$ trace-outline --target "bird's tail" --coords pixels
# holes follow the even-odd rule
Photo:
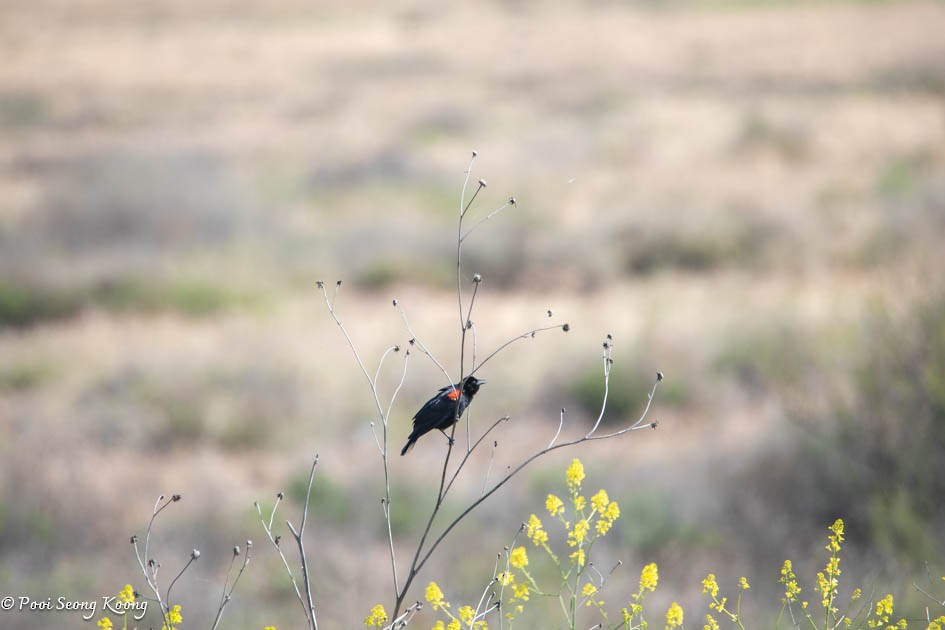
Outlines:
[[[400,454],[403,456],[412,448],[416,441],[416,439],[412,438],[411,437],[403,448]]]

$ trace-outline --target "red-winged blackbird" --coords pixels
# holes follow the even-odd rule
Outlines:
[[[470,376],[464,379],[461,391],[459,384],[448,386],[440,389],[436,395],[426,402],[413,418],[413,429],[408,438],[407,443],[400,453],[403,457],[419,438],[433,429],[438,429],[446,435],[445,429],[449,428],[456,423],[470,403],[482,384],[487,381]]]

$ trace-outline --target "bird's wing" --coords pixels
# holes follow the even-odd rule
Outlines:
[[[439,411],[443,409],[445,404],[446,398],[440,394],[446,391],[445,387],[441,392],[441,393],[427,401],[415,415],[413,418],[415,425],[418,419],[423,419],[431,413]]]

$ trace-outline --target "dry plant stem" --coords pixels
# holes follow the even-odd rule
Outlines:
[[[289,577],[303,611],[307,608],[296,579],[293,573],[286,557],[280,546],[279,541],[273,536],[272,529],[275,514],[283,495],[280,493],[274,506],[267,525],[262,514],[258,501],[255,505],[258,514],[263,527],[270,541],[277,551],[284,564],[284,567]]]
[[[172,589],[179,579],[183,574],[191,565],[197,558],[199,554],[195,551],[191,555],[188,561],[173,580],[167,589],[165,596],[166,600],[170,603],[170,594]]]
[[[383,471],[385,482],[385,494],[383,498],[383,511],[387,522],[389,555],[390,559],[393,583],[393,588],[395,595],[399,590],[399,581],[390,515],[391,505],[390,480],[388,450],[388,420],[390,412],[395,400],[401,389],[406,376],[406,352],[402,377],[392,396],[385,412],[378,393],[377,383],[384,361],[391,352],[399,351],[399,346],[393,346],[387,349],[379,361],[373,379],[368,372],[352,339],[335,311],[338,290],[341,282],[336,282],[334,299],[329,299],[323,282],[319,282],[318,286],[322,291],[329,314],[341,331],[364,376],[368,383],[382,426],[383,439],[379,449],[381,455]]]
[[[311,630],[317,630],[317,623],[312,595],[310,575],[303,539],[310,500],[310,496],[318,461],[317,453],[314,458],[309,478],[301,522],[297,532],[291,522],[287,520],[286,523],[296,541],[299,553],[301,564],[301,570],[305,589],[306,601],[306,615],[310,623]]]
[[[158,565],[148,558],[151,534],[155,520],[159,513],[172,503],[178,495],[173,495],[171,499],[165,500],[165,495],[160,495],[155,504],[146,531],[143,554],[139,553],[138,545],[136,536],[132,538],[135,554],[140,568],[148,585],[155,597],[164,616],[169,613],[169,607],[160,592],[157,582],[157,575]]]
[[[482,361],[475,366],[470,375],[474,375],[478,371],[493,358],[512,344],[520,340],[532,338],[538,333],[557,329],[563,329],[569,324],[557,324],[533,329],[511,338],[502,344]]]
[[[468,204],[465,201],[465,196],[474,161],[477,155],[475,151],[471,155],[470,161],[465,173],[464,183],[462,187],[459,211],[459,218],[457,230],[457,256],[456,271],[457,289],[460,323],[461,327],[465,326],[463,319],[463,309],[461,283],[461,261],[462,229],[463,219],[466,213],[476,196],[483,186],[482,181]]]
[[[406,608],[404,612],[399,617],[395,618],[387,628],[387,630],[397,630],[406,627],[423,606],[421,602],[418,601]]]
[[[243,555],[243,562],[231,586],[229,581],[238,553],[235,549],[225,580],[221,600],[211,630],[216,630],[222,618],[223,611],[231,599],[232,594],[235,590],[238,583],[251,559],[252,545],[252,541],[246,541],[245,552]]]
[[[939,605],[945,607],[945,600],[940,601],[934,596],[922,588],[913,580],[913,586],[916,590],[927,598]]]
[[[418,348],[420,352],[429,358],[440,370],[444,375],[448,384],[451,384],[455,382],[450,376],[447,370],[444,366],[429,350],[422,342],[419,337],[415,334],[410,325],[404,310],[398,303],[394,305],[399,311],[402,317],[405,327],[411,338],[411,344]]]
[[[468,236],[480,226],[490,220],[500,212],[512,205],[510,202],[506,202],[506,203],[490,212],[487,216],[481,219],[465,232],[460,238],[461,240],[465,240]]]

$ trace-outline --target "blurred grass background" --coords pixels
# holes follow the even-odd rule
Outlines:
[[[186,625],[208,625],[232,545],[252,537],[257,555],[224,619],[233,628],[298,627],[297,603],[251,509],[284,489],[297,503],[313,452],[321,453],[310,540],[323,626],[352,627],[388,592],[379,467],[368,427],[373,408],[355,366],[313,287],[316,279],[344,281],[339,310],[368,360],[409,337],[389,299],[398,297],[418,335],[446,362],[458,359],[452,286],[456,209],[469,151],[479,150],[474,176],[489,180],[474,210],[480,217],[514,194],[519,204],[486,224],[465,244],[465,269],[485,276],[475,315],[481,350],[546,321],[548,308],[573,331],[521,343],[483,371],[489,382],[473,410],[476,427],[509,413],[493,471],[550,439],[564,405],[574,426],[594,418],[600,390],[599,343],[608,331],[617,339],[609,423],[616,427],[637,414],[656,369],[668,375],[653,412],[660,429],[550,457],[477,511],[419,581],[437,579],[452,601],[476,599],[495,557],[549,491],[560,490],[570,456],[583,458],[590,485],[605,486],[624,511],[598,561],[623,560],[606,600],[618,604],[646,562],[659,561],[661,579],[654,610],[674,599],[701,618],[700,579],[715,570],[724,588],[746,573],[754,585],[743,611],[760,626],[771,622],[781,561],[792,556],[800,577],[813,578],[829,522],[845,517],[850,541],[844,583],[897,594],[897,609],[924,618],[912,581],[944,566],[945,302],[941,277],[945,218],[945,8],[940,2],[805,2],[457,3],[161,2],[8,0],[0,6],[0,457],[0,592],[86,599],[141,583],[127,538],[143,529],[156,495],[180,492],[185,499],[159,521],[155,550],[170,573],[198,546],[204,555],[180,592]],[[431,502],[430,474],[441,452],[434,438],[393,465],[395,526],[403,559]],[[393,417],[395,447],[407,435],[411,414],[440,383],[439,371],[417,355]],[[2,612],[4,628],[35,628],[36,616]],[[460,488],[456,506],[482,488],[478,476]],[[397,384],[394,364],[384,388]]]

